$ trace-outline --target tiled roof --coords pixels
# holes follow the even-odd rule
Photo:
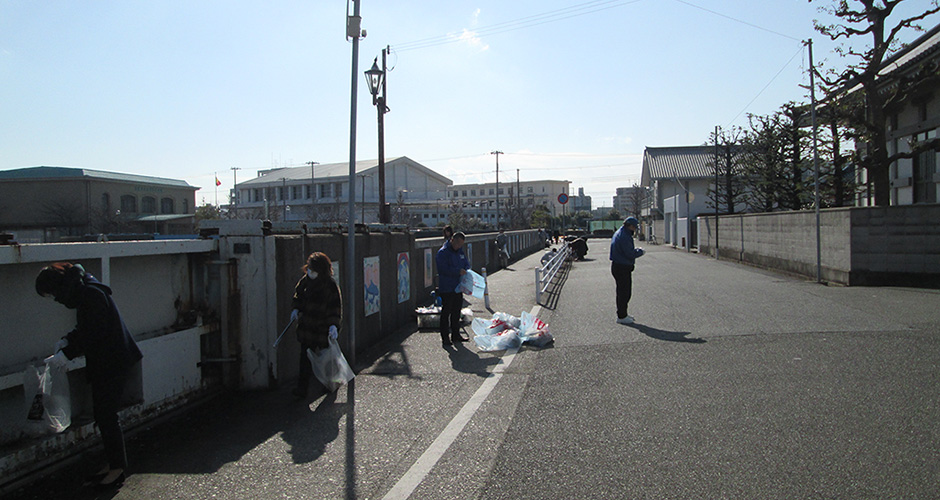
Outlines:
[[[186,181],[182,180],[164,178],[124,173],[103,171],[71,167],[38,166],[40,167],[32,167],[0,171],[0,180],[50,179],[87,178],[137,183],[156,184],[167,186],[198,189],[194,186],[189,185]]]
[[[882,69],[879,73],[879,78],[884,77],[911,64],[915,63],[927,57],[932,53],[940,49],[940,23],[917,39],[907,45],[896,53],[884,60]]]
[[[652,180],[677,178],[682,179],[707,178],[714,175],[714,169],[711,165],[714,154],[714,146],[700,146],[660,147],[645,147],[643,162],[643,178]]]

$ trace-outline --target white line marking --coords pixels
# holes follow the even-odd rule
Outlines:
[[[509,367],[518,351],[518,348],[508,349],[489,377],[484,380],[482,384],[429,447],[383,498],[383,500],[407,500],[414,491],[453,443],[460,433],[492,391],[500,380],[504,371]],[[529,313],[537,316],[542,306],[535,305]]]

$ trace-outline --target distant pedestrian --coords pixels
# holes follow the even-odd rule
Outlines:
[[[307,395],[312,366],[307,354],[307,348],[315,352],[329,346],[329,338],[338,338],[338,329],[342,322],[342,300],[339,288],[333,277],[332,263],[327,255],[319,251],[309,254],[306,265],[302,267],[304,274],[296,285],[292,301],[291,321],[297,321],[297,337],[300,344],[300,365],[297,385],[293,392],[293,396],[304,399]]]
[[[442,233],[444,237],[445,241],[450,241],[454,233],[453,227],[449,225],[445,225],[443,228]]]
[[[628,314],[628,305],[632,295],[632,273],[635,267],[635,260],[646,252],[641,248],[635,248],[633,239],[633,235],[637,230],[639,222],[636,218],[631,216],[625,219],[622,226],[613,235],[610,248],[611,271],[616,283],[616,293],[617,323],[624,324],[630,324],[634,322],[634,318]]]
[[[438,283],[438,295],[442,301],[440,328],[442,343],[445,347],[451,345],[455,342],[463,342],[468,341],[460,335],[461,321],[461,310],[463,301],[462,293],[456,291],[463,275],[471,267],[463,249],[465,241],[465,234],[457,231],[450,240],[445,242],[443,246],[438,250],[436,257],[439,278]]]
[[[76,310],[77,326],[57,343],[55,354],[45,359],[46,365],[62,369],[71,359],[85,355],[85,371],[90,384],[94,419],[99,430],[108,463],[85,484],[101,489],[117,488],[125,481],[127,465],[126,449],[118,415],[131,369],[141,361],[142,354],[127,328],[111,295],[112,291],[79,265],[60,261],[42,269],[36,279],[35,288],[38,294],[45,297],[50,296],[67,308]]]
[[[543,266],[554,257],[557,253],[557,249],[553,248],[552,249],[548,251],[541,257],[540,262]]]
[[[549,237],[547,232],[541,226],[538,230],[538,238],[541,244],[546,248],[550,246]]]

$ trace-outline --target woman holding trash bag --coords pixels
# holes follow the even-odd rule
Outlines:
[[[104,489],[121,486],[126,476],[127,460],[123,435],[118,416],[124,389],[131,368],[142,360],[142,354],[129,332],[111,296],[112,291],[77,264],[58,262],[43,268],[36,279],[35,288],[39,295],[53,298],[67,308],[76,310],[77,326],[56,344],[56,353],[44,360],[49,366],[62,368],[72,359],[81,355],[85,356],[87,377],[91,385],[94,419],[99,429],[108,463],[85,484]]]
[[[291,314],[291,321],[298,320],[297,337],[301,345],[298,383],[292,394],[298,398],[306,398],[309,382],[312,372],[311,364],[307,356],[307,348],[316,351],[329,347],[329,338],[338,338],[338,328],[342,322],[342,300],[339,288],[333,277],[332,265],[328,256],[321,252],[315,252],[309,255],[306,265],[302,268],[304,274],[296,285],[292,301],[293,310]]]
[[[463,303],[462,293],[456,291],[462,277],[471,266],[463,250],[465,235],[461,232],[456,232],[448,242],[447,240],[438,251],[436,257],[439,278],[438,283],[438,295],[442,301],[440,324],[440,329],[443,346],[448,346],[455,342],[465,342],[469,340],[462,337],[459,332],[461,324],[461,307]]]

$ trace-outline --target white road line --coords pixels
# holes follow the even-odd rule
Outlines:
[[[457,438],[460,433],[492,391],[500,380],[504,371],[509,367],[518,351],[518,347],[506,351],[499,364],[495,366],[490,376],[486,378],[478,389],[457,414],[448,424],[442,432],[404,475],[383,498],[383,500],[407,500]],[[542,306],[535,305],[529,313],[537,316]]]

